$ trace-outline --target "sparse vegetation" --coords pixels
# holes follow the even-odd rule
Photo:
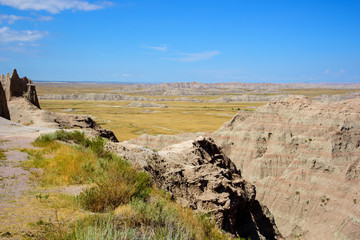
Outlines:
[[[325,195],[323,195],[320,199],[322,203],[321,206],[323,205],[326,206],[330,200],[330,198],[329,198]]]
[[[6,158],[5,151],[1,149],[0,150],[0,160],[5,160]]]
[[[300,191],[297,191],[295,192],[297,196],[298,195],[300,194]]]
[[[89,187],[77,197],[72,200],[80,207],[88,211],[99,213],[95,214],[87,214],[79,219],[76,223],[70,224],[68,228],[59,220],[47,222],[41,219],[33,224],[43,229],[45,238],[50,239],[189,239],[229,239],[228,235],[219,230],[211,219],[209,215],[196,214],[190,209],[184,208],[172,201],[166,192],[158,190],[151,186],[149,176],[144,172],[134,167],[127,161],[104,150],[105,141],[100,138],[88,139],[83,133],[75,132],[58,131],[52,134],[42,135],[33,144],[43,149],[23,150],[30,154],[30,159],[24,164],[28,167],[39,167],[45,170],[37,179],[44,185],[62,185],[82,183],[88,183]],[[48,194],[37,193],[34,197],[44,204],[50,199]]]

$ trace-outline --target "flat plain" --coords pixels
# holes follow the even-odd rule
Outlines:
[[[167,108],[148,107],[127,107],[132,101],[84,101],[62,100],[44,100],[40,99],[40,104],[43,109],[55,112],[90,115],[103,127],[114,132],[119,141],[129,140],[144,134],[156,135],[161,134],[171,134],[199,132],[211,132],[216,130],[224,123],[230,120],[239,110],[252,111],[258,107],[267,103],[265,102],[207,102],[224,96],[237,96],[245,94],[213,94],[197,96],[186,96],[187,98],[199,100],[203,102],[189,101],[174,101],[174,99],[182,96],[165,96],[158,94],[146,94],[130,92],[120,92],[125,95],[146,97],[150,99],[166,98],[173,101],[156,101],[157,104],[162,104],[167,106]],[[70,94],[105,93],[115,94],[118,89],[124,89],[123,85],[115,84],[79,83],[74,84],[64,83],[42,83],[37,85],[39,97],[49,94],[65,95]],[[324,95],[343,95],[352,92],[358,92],[358,89],[332,89],[320,88],[298,89],[282,89],[282,91],[277,93],[252,93],[253,95],[268,96],[273,96],[281,94],[297,95],[299,94],[314,97]],[[154,101],[143,101],[140,103],[150,103]]]

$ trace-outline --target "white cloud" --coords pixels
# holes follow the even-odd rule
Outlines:
[[[29,19],[31,18],[20,16],[12,15],[0,14],[0,24],[4,22],[5,22],[9,24],[13,24],[17,21],[20,20],[24,20]]]
[[[36,18],[38,19],[36,20],[39,20],[41,22],[51,21],[55,19],[51,16],[40,16]]]
[[[343,69],[340,69],[340,70],[336,72],[337,71],[331,71],[328,69],[324,71],[323,74],[328,75],[334,76],[335,77],[339,77],[339,76],[344,74],[347,72]]]
[[[22,10],[33,10],[38,11],[42,10],[47,11],[53,14],[59,13],[64,10],[77,10],[88,11],[100,9],[113,3],[107,1],[103,1],[98,4],[89,3],[88,1],[80,0],[0,0],[0,4],[16,8]]]
[[[35,30],[34,31],[28,30],[21,31],[13,30],[8,27],[1,27],[0,30],[0,42],[8,43],[13,42],[32,42],[38,40],[42,38],[48,34],[48,32],[43,32]]]
[[[185,62],[192,62],[206,60],[210,59],[215,56],[221,54],[221,52],[219,51],[207,51],[209,52],[193,53],[181,53],[178,55],[182,55],[185,57],[171,58],[162,58],[166,60]]]
[[[159,51],[167,51],[168,47],[166,46],[151,46],[147,47],[147,48]]]
[[[1,57],[0,58],[0,62],[2,62],[10,60],[9,58]]]
[[[132,77],[132,74],[124,73],[120,76],[125,77]]]

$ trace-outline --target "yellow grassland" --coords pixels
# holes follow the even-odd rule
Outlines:
[[[185,132],[211,132],[219,128],[224,122],[228,121],[237,113],[238,109],[245,110],[254,110],[254,107],[258,107],[265,104],[264,102],[238,103],[221,103],[187,102],[176,101],[162,102],[155,102],[161,104],[165,104],[169,108],[151,108],[127,107],[130,101],[75,101],[53,100],[41,100],[40,103],[43,109],[56,112],[63,112],[67,109],[74,109],[71,113],[91,115],[105,128],[113,131],[120,141],[127,140],[134,138],[142,134],[175,134]],[[55,83],[51,84],[44,83],[37,85],[38,95],[55,94],[75,94],[98,93],[117,93],[113,91],[124,87],[119,84],[75,83]],[[280,94],[285,94],[304,95],[308,97],[313,97],[323,95],[341,95],[351,92],[360,91],[360,89],[351,90],[318,88],[310,89],[282,89]],[[212,100],[229,94],[221,95],[186,96],[189,98],[193,98],[205,101]],[[172,100],[182,96],[166,96],[142,95],[135,93],[120,93],[122,94],[136,96],[143,96],[149,98],[167,98]],[[256,93],[256,95],[277,95],[274,93]],[[230,94],[233,95],[243,95],[241,94]],[[250,90],[248,94],[252,94]]]
[[[96,121],[102,125],[106,129],[112,130],[120,141],[132,139],[142,134],[174,134],[186,132],[209,132],[217,130],[223,123],[230,120],[237,113],[239,108],[243,110],[254,110],[250,107],[257,107],[266,104],[262,102],[242,103],[208,103],[186,102],[179,102],[175,101],[169,102],[158,102],[168,106],[168,108],[152,108],[126,107],[131,102],[125,101],[87,101],[41,100],[40,103],[43,109],[56,112],[63,112],[67,109],[74,109],[71,113],[80,114],[84,114],[94,116]]]

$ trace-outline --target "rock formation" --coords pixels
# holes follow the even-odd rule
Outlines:
[[[9,110],[11,115],[11,120],[24,125],[28,125],[36,127],[44,127],[60,129],[81,129],[88,132],[90,135],[99,136],[110,139],[111,141],[118,142],[113,132],[108,130],[104,129],[95,122],[91,117],[84,115],[80,115],[61,113],[50,112],[45,110],[40,109],[33,105],[23,98],[16,98],[9,102],[8,103]]]
[[[359,206],[360,192],[360,98],[341,102],[328,103],[313,101],[301,96],[292,96],[284,100],[275,101],[259,108],[254,112],[240,112],[229,122],[212,135],[218,145],[223,147],[224,151],[242,171],[244,177],[249,180],[254,181],[258,191],[258,196],[262,203],[266,204],[274,215],[280,231],[289,239],[301,237],[305,239],[360,239],[360,210]]]
[[[26,125],[30,125],[36,127],[44,127],[65,129],[78,128],[82,129],[93,135],[107,138],[111,141],[116,142],[118,141],[113,132],[102,128],[93,119],[88,116],[56,113],[51,112],[40,109],[35,86],[31,80],[25,77],[21,78],[18,75],[16,69],[14,69],[12,74],[10,77],[9,73],[0,76],[0,116],[5,118],[10,119],[14,122]],[[2,86],[4,86],[4,91],[2,87]]]
[[[126,143],[114,144],[110,144],[107,148],[112,151],[123,156],[129,160],[139,162],[153,178],[155,184],[160,188],[165,190],[171,194],[173,199],[183,205],[202,212],[211,212],[220,227],[226,231],[238,236],[254,239],[283,239],[277,228],[273,217],[268,209],[260,204],[255,198],[256,194],[255,187],[243,179],[240,172],[233,163],[215,144],[211,138],[198,137],[197,139],[188,141],[165,148],[156,153],[148,149],[140,148]],[[142,161],[146,158],[146,162]]]
[[[20,78],[17,73],[16,69],[14,69],[11,76],[10,76],[8,72],[7,75],[1,75],[0,77],[0,81],[2,84],[5,91],[7,100],[10,101],[14,98],[17,97],[23,97],[29,101],[30,103],[39,108],[41,108],[40,107],[35,87],[34,83],[29,79],[26,77]]]
[[[6,119],[10,120],[10,116],[7,103],[5,91],[3,89],[1,82],[0,83],[0,117],[6,118]]]
[[[360,130],[360,98],[345,101],[331,102],[314,101],[302,96],[291,96],[286,99],[271,102],[253,112],[249,111],[239,111],[232,120],[224,124],[218,131],[207,135],[212,137],[217,145],[222,147],[223,152],[234,162],[237,168],[241,170],[244,178],[253,182],[257,190],[257,197],[260,202],[268,206],[275,219],[280,232],[288,239],[360,239]],[[182,135],[168,136],[150,136],[144,135],[129,142],[151,148],[160,149],[173,144],[188,140],[189,136]]]

